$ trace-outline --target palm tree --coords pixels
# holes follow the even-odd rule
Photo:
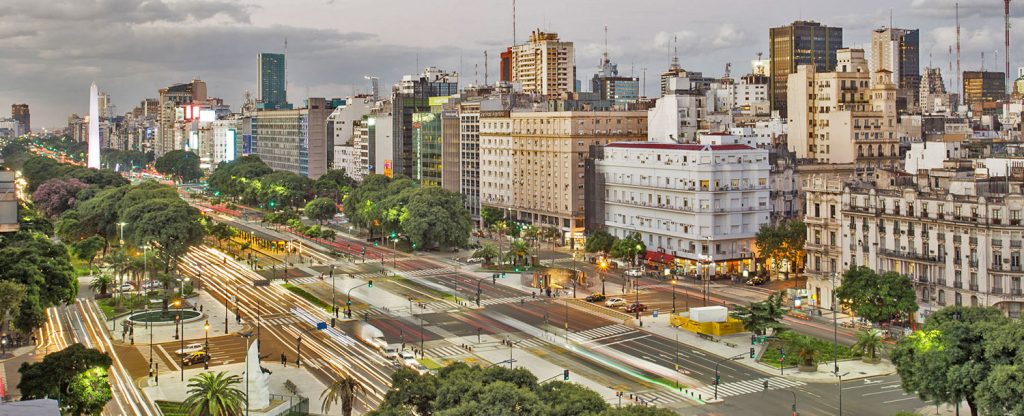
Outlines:
[[[479,258],[483,258],[486,264],[492,264],[492,260],[500,255],[500,253],[494,245],[490,243],[485,243],[482,247],[474,252],[472,256]]]
[[[506,234],[509,228],[508,223],[503,220],[494,223],[491,227],[491,231],[498,234],[500,239],[499,240],[499,253],[501,250],[501,241],[506,239]]]
[[[361,391],[366,392],[365,388],[354,378],[347,374],[341,378],[336,380],[322,392],[321,397],[323,401],[322,408],[322,412],[326,414],[334,403],[340,402],[342,407],[342,414],[345,416],[351,416],[356,397],[356,392]]]
[[[540,235],[540,230],[534,225],[530,224],[523,228],[521,232],[521,237],[529,241],[532,247],[537,242]]]
[[[766,335],[769,329],[773,330],[776,334],[786,329],[786,326],[781,323],[782,319],[786,312],[783,301],[783,292],[779,291],[771,294],[766,300],[758,302],[752,302],[747,306],[734,305],[733,317],[741,321],[746,329],[756,335]]]
[[[515,256],[515,264],[518,264],[520,259],[524,258],[530,254],[530,245],[525,241],[521,239],[517,239],[510,243],[508,254],[510,257]]]
[[[243,405],[246,398],[245,393],[236,387],[241,383],[241,378],[236,375],[229,375],[225,372],[214,373],[206,372],[190,378],[188,386],[188,396],[183,403],[189,416],[230,416],[242,414]]]
[[[851,348],[864,356],[863,361],[872,363],[877,362],[878,358],[877,353],[883,346],[882,332],[876,329],[869,329],[857,332],[857,341]]]
[[[130,269],[131,259],[123,248],[118,249],[110,252],[104,257],[104,261],[109,266],[116,277],[117,284],[119,284],[123,281],[124,276]]]
[[[89,286],[91,290],[100,292],[101,295],[105,295],[107,291],[110,287],[113,282],[113,278],[109,275],[103,274],[101,275],[96,275],[92,280]]]
[[[799,361],[799,365],[809,370],[812,368],[816,371],[817,367],[816,359],[818,352],[815,348],[810,338],[802,335],[791,338],[798,351]],[[801,371],[805,371],[803,368]]]

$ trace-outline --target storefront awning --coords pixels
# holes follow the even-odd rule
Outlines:
[[[665,253],[648,251],[646,254],[646,260],[650,262],[665,264],[669,265],[674,264],[674,258],[672,255]]]

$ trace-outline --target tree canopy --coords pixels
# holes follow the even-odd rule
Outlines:
[[[54,178],[45,182],[38,187],[32,195],[32,199],[39,211],[44,215],[50,218],[54,218],[75,205],[78,193],[89,186],[89,185],[75,178],[65,179]]]
[[[0,238],[0,280],[17,282],[26,288],[26,294],[14,316],[14,326],[22,332],[28,332],[42,324],[45,318],[44,313],[45,308],[72,301],[77,294],[78,285],[67,249],[61,244],[50,241],[46,235],[30,232],[20,232]]]
[[[323,197],[319,197],[308,202],[304,208],[304,212],[307,217],[312,220],[315,220],[321,223],[334,217],[334,215],[338,213],[334,200]]]
[[[776,225],[766,224],[762,225],[756,235],[755,246],[760,257],[771,259],[775,265],[781,264],[784,259],[795,268],[801,263],[806,237],[806,225],[800,220],[787,220]]]
[[[631,262],[635,261],[637,255],[641,255],[646,252],[646,246],[642,241],[641,235],[637,232],[632,232],[624,238],[615,241],[611,248],[609,255],[618,258]]]
[[[733,317],[742,321],[746,330],[758,335],[766,335],[769,329],[773,330],[776,334],[788,328],[781,322],[787,310],[784,306],[783,297],[784,293],[780,291],[772,293],[765,301],[752,302],[747,306],[734,305]]]
[[[851,309],[858,315],[873,322],[884,322],[895,318],[904,317],[917,311],[918,307],[914,290],[910,279],[895,272],[887,272],[880,275],[866,267],[861,266],[847,270],[843,275],[842,283],[836,290],[836,297],[843,302],[849,304]]]
[[[584,246],[585,251],[590,253],[603,252],[607,253],[611,251],[613,246],[616,244],[618,239],[604,230],[598,230],[588,237]]]
[[[996,308],[951,306],[942,309],[929,316],[921,329],[898,342],[892,354],[892,358],[905,390],[916,393],[925,402],[957,403],[966,401],[973,415],[977,415],[979,407],[991,414],[1020,414],[1024,409],[1020,398],[1024,390],[1024,376],[1024,324],[1019,320],[1009,320]]]
[[[154,165],[156,171],[169,176],[177,182],[186,183],[196,182],[203,176],[203,172],[200,166],[199,156],[191,151],[181,150],[172,150],[157,158]]]
[[[392,387],[386,394],[380,407],[368,415],[379,416],[414,413],[421,415],[481,415],[516,416],[520,415],[583,416],[667,416],[675,414],[665,409],[632,406],[614,410],[595,392],[580,385],[561,381],[554,381],[541,384],[531,372],[522,368],[511,370],[500,366],[480,367],[458,362],[439,369],[436,374],[420,375],[409,369],[400,369],[392,375]]]
[[[412,180],[407,178],[390,179],[382,175],[368,175],[362,184],[353,190],[345,202],[345,211],[352,223],[368,228],[372,237],[375,232],[385,234],[392,232],[399,232],[415,247],[419,248],[461,246],[467,243],[472,224],[468,212],[463,205],[461,195],[433,186],[422,187]]]
[[[111,398],[109,383],[106,371],[112,362],[108,355],[97,350],[75,343],[62,350],[46,355],[41,362],[33,363],[23,363],[19,369],[21,377],[18,387],[24,399],[36,399],[61,397],[61,406],[64,413],[77,414],[97,414]]]

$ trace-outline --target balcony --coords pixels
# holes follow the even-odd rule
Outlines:
[[[958,289],[962,289],[963,287],[962,281],[954,281],[954,283],[953,287]]]
[[[1019,288],[1013,288],[1015,289],[1011,289],[1011,295],[1016,296],[1021,296],[1022,294],[1022,290]]]
[[[990,271],[999,271],[1003,270],[1003,267],[1001,263],[1000,262],[996,262],[996,263],[991,264],[989,268]]]
[[[907,251],[884,249],[879,250],[879,254],[883,256],[894,257],[904,259],[931,262],[939,262],[940,260],[934,256],[929,256],[922,253],[918,253],[915,251]]]
[[[1021,225],[1021,219],[1010,219],[1009,221],[1010,225]]]
[[[977,291],[979,290],[979,286],[976,284],[970,284],[969,286],[971,291]]]
[[[994,294],[1001,294],[1003,293],[1003,289],[1000,287],[994,287],[991,289],[991,293]]]
[[[929,280],[927,276],[921,275],[922,276],[917,276],[916,281],[920,283],[928,283],[929,281]]]

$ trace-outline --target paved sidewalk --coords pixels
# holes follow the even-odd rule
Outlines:
[[[210,326],[210,336],[219,336],[225,333],[224,329],[225,305],[214,298],[205,291],[198,291],[196,296],[186,299],[186,310],[192,310],[191,306],[195,305],[197,313],[201,304],[204,310],[200,318],[186,321],[182,329],[185,340],[196,340],[205,338],[204,324],[209,320]],[[135,328],[135,343],[148,342],[151,331],[153,336],[153,342],[160,343],[175,340],[176,326],[173,322],[158,324],[136,323]],[[234,301],[227,312],[228,320],[227,333],[234,333],[241,329],[246,322],[244,318],[240,324],[236,319]],[[122,341],[120,328],[127,314],[116,317],[116,323],[112,320],[107,320],[107,326],[116,325],[117,330],[110,333],[114,341],[120,343],[131,342],[127,337]],[[171,309],[168,313],[173,315],[175,309]]]

